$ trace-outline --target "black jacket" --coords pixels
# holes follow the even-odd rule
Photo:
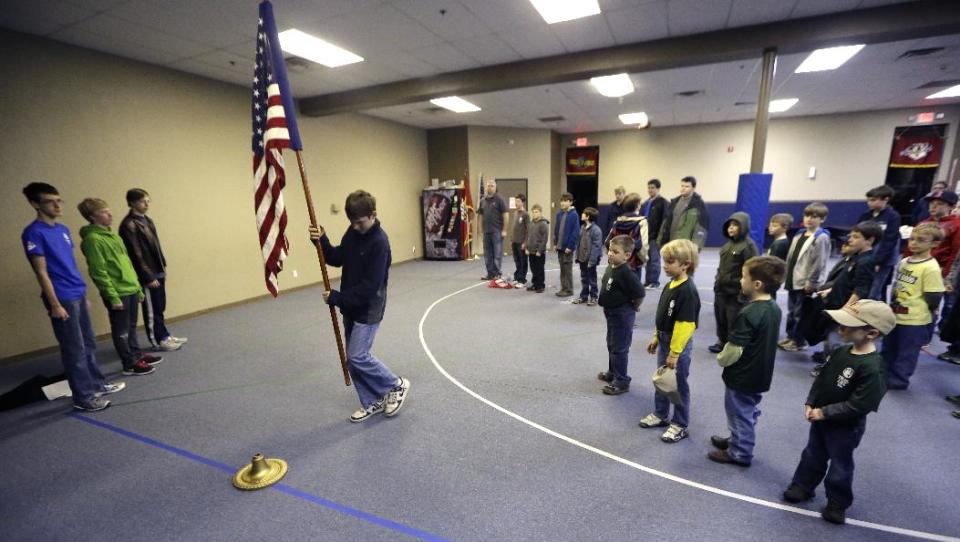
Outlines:
[[[742,293],[740,282],[744,263],[750,258],[758,255],[758,249],[749,235],[750,231],[750,218],[748,214],[743,212],[736,212],[723,224],[723,235],[729,239],[720,249],[720,259],[715,280],[714,290],[716,293],[734,295]],[[735,222],[739,225],[740,231],[736,237],[730,237],[726,231],[731,222]]]
[[[335,247],[330,243],[326,235],[321,236],[321,242],[327,264],[343,268],[340,284],[340,291],[332,290],[328,300],[329,305],[339,307],[344,317],[360,323],[373,324],[381,322],[385,310],[389,269],[392,259],[388,237],[378,221],[363,235],[350,227],[344,235],[339,246]]]
[[[642,209],[646,210],[645,215],[648,221],[648,229],[651,239],[656,240],[662,226],[665,213],[666,213],[667,201],[664,197],[658,195],[657,197],[644,203]],[[646,208],[649,202],[649,209]]]
[[[126,246],[127,252],[136,271],[142,285],[156,280],[159,273],[165,272],[166,261],[161,248],[154,222],[149,217],[136,215],[131,211],[121,222],[118,232]]]

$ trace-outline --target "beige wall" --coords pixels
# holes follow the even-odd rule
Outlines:
[[[449,128],[433,129],[426,131],[428,155],[428,172],[431,179],[437,179],[441,183],[448,180],[453,180],[458,183],[462,181],[464,174],[469,171],[468,162],[468,126],[459,126]]]
[[[944,157],[952,156],[960,113],[960,107],[953,106],[775,119],[771,122],[764,170],[773,174],[772,200],[860,199],[868,188],[884,183],[895,127],[909,125],[907,118],[920,111],[933,110],[947,113],[943,122],[949,123]],[[600,146],[600,169],[599,190],[601,203],[613,200],[613,188],[621,184],[644,195],[647,179],[657,177],[664,183],[664,195],[677,195],[680,177],[693,174],[698,180],[698,190],[708,201],[735,202],[737,177],[749,169],[753,129],[753,122],[728,123],[605,132],[587,134],[590,144]],[[941,179],[947,179],[949,165],[946,158],[937,175]],[[572,145],[573,135],[565,135],[562,141],[564,149]],[[807,178],[809,166],[817,166],[816,180]]]
[[[20,232],[36,216],[19,191],[30,180],[45,180],[58,187],[65,202],[64,222],[75,234],[83,222],[75,206],[85,196],[103,197],[110,203],[118,222],[126,210],[124,192],[135,185],[149,190],[154,203],[151,215],[157,223],[169,265],[167,317],[175,317],[266,294],[254,218],[250,144],[249,95],[247,89],[18,34],[0,32],[0,63],[6,68],[0,82],[0,117],[4,122],[0,135],[0,213],[5,218],[0,225],[0,359],[56,345],[39,297],[39,289],[20,245]],[[300,119],[306,164],[318,219],[337,241],[348,224],[341,207],[347,193],[361,187],[378,196],[379,213],[390,236],[396,263],[419,256],[420,237],[419,194],[427,179],[426,132],[362,115]],[[285,153],[290,178],[285,194],[289,217],[290,255],[280,279],[281,290],[321,280],[315,252],[306,235],[308,217],[293,153]],[[110,329],[93,285],[87,295],[94,304],[94,323],[98,335]],[[86,277],[86,264],[78,250],[76,254],[82,274]],[[333,216],[330,204],[336,204],[342,211]]]
[[[528,182],[528,207],[534,204],[539,204],[543,207],[545,215],[550,216],[551,178],[551,134],[550,130],[470,126],[468,130],[469,163],[471,182],[476,182],[481,172],[485,180],[500,178],[526,178]],[[482,254],[482,243],[474,242],[474,251]],[[478,190],[474,184],[473,191]]]

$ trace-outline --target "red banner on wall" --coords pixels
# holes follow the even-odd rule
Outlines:
[[[890,167],[899,168],[934,168],[939,166],[942,153],[942,138],[938,135],[933,134],[922,136],[910,136],[904,135],[895,139],[891,158]]]
[[[598,163],[599,147],[587,147],[585,148],[568,148],[566,154],[566,174],[569,176],[593,176],[597,175],[598,169]]]

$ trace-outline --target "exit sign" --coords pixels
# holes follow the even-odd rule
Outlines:
[[[916,119],[916,123],[924,123],[933,122],[935,118],[934,112],[924,112],[917,114]]]
[[[581,138],[576,138],[575,142],[576,146],[587,146],[588,144],[588,138],[586,137],[579,137]]]

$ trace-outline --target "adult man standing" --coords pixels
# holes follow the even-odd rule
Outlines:
[[[665,198],[660,196],[661,182],[654,178],[647,182],[647,188],[649,199],[642,205],[641,214],[646,217],[648,222],[648,232],[650,232],[648,243],[648,260],[645,267],[646,273],[645,288],[650,289],[659,287],[659,279],[661,271],[659,248],[657,241],[657,236],[662,226],[667,203]]]
[[[661,246],[672,240],[679,239],[687,239],[692,241],[701,251],[704,245],[709,227],[709,216],[705,205],[700,195],[695,192],[697,181],[693,176],[687,176],[680,180],[680,195],[671,201],[665,212],[658,241]]]
[[[500,277],[503,251],[503,240],[507,237],[508,207],[505,201],[497,193],[497,186],[495,180],[488,180],[485,184],[485,196],[480,202],[478,211],[479,221],[479,228],[482,233],[484,255],[486,274],[481,280],[492,280]]]
[[[602,233],[605,238],[615,223],[617,218],[625,214],[622,204],[626,194],[625,187],[621,185],[615,188],[615,201],[611,203],[608,207]]]

